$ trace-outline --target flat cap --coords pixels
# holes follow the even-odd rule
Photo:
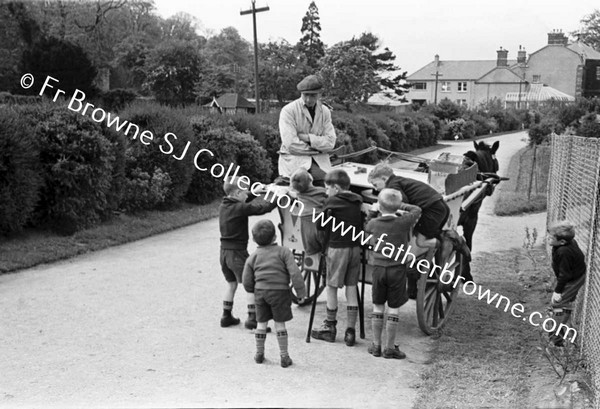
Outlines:
[[[321,91],[322,87],[322,83],[316,75],[309,75],[297,84],[297,89],[301,92],[314,92],[316,93]]]

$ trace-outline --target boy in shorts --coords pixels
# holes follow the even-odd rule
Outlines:
[[[223,303],[223,314],[220,321],[221,328],[240,324],[240,320],[232,315],[233,301],[239,283],[241,283],[244,264],[248,256],[247,247],[249,238],[248,231],[248,217],[252,215],[261,215],[269,212],[277,206],[276,202],[272,203],[261,198],[256,198],[250,202],[246,202],[249,192],[239,186],[239,178],[233,178],[224,182],[223,188],[226,195],[223,199],[219,209],[219,225],[221,238],[220,255],[220,263],[227,285]],[[257,325],[254,302],[254,294],[248,294],[248,318],[245,323],[246,329],[254,329]]]
[[[337,331],[336,331],[338,303],[338,289],[346,286],[347,312],[347,328],[345,332],[344,340],[347,346],[353,346],[355,342],[355,330],[358,313],[358,306],[357,287],[361,263],[360,243],[353,240],[353,232],[348,233],[348,229],[353,229],[357,233],[362,229],[361,196],[350,191],[350,178],[344,170],[334,169],[326,174],[325,181],[328,198],[323,207],[324,218],[317,222],[317,228],[328,231],[329,235],[326,263],[327,267],[326,312],[326,318],[320,328],[311,331],[311,337],[334,343]],[[323,226],[322,222],[328,219],[330,215],[335,220]],[[343,226],[333,231],[332,224],[337,225],[343,222]],[[346,231],[346,235],[342,235],[342,231]]]
[[[259,364],[264,362],[264,352],[267,330],[267,324],[270,319],[274,320],[277,339],[280,350],[281,366],[285,368],[293,364],[288,352],[288,335],[285,323],[293,318],[291,307],[291,295],[289,285],[291,281],[298,297],[301,298],[305,297],[306,291],[304,282],[291,250],[276,244],[275,225],[269,220],[261,220],[252,227],[253,240],[258,244],[258,248],[246,261],[243,273],[243,284],[246,291],[250,294],[254,294],[256,310],[257,327],[255,333],[256,349],[255,362]]]
[[[551,306],[554,318],[557,323],[566,325],[569,320],[578,291],[585,284],[586,274],[586,268],[585,257],[574,238],[575,234],[574,228],[571,223],[564,221],[552,225],[548,230],[548,243],[552,248],[552,268],[556,278],[556,285],[551,300]],[[550,340],[557,346],[563,346],[564,327],[561,327],[557,333],[550,336]]]
[[[381,247],[381,237],[385,237],[386,242],[392,244],[396,248],[407,248],[409,244],[412,226],[416,223],[421,214],[421,210],[418,206],[402,203],[402,194],[397,190],[385,188],[378,194],[378,201],[380,216],[369,221],[365,228],[365,232],[372,235],[369,256],[369,264],[373,266],[372,279],[372,292],[373,312],[371,318],[373,341],[368,349],[369,353],[376,357],[382,356],[382,335],[385,303],[388,303],[388,312],[385,324],[386,334],[386,342],[383,351],[383,357],[389,359],[402,359],[407,356],[394,346],[399,320],[399,309],[408,299],[406,291],[407,267],[398,257],[392,258],[385,255],[382,250],[387,246]],[[398,210],[406,211],[403,215],[397,215]]]
[[[392,168],[383,162],[374,167],[368,176],[369,183],[373,184],[378,191],[384,188],[391,188],[400,191],[403,198],[403,202],[412,204],[421,208],[422,213],[417,223],[414,228],[417,246],[429,249],[428,260],[433,256],[433,252],[438,245],[439,236],[448,219],[450,212],[449,207],[443,199],[442,195],[429,185],[423,182],[410,178],[395,175]],[[416,282],[417,272],[416,278],[414,274],[409,274],[408,286],[409,288],[409,298],[416,299]]]
[[[302,214],[297,214],[300,218],[303,247],[307,255],[319,253],[325,249],[325,242],[326,238],[324,232],[317,229],[316,223],[312,221],[313,211],[320,212],[323,205],[328,196],[325,188],[313,186],[313,178],[307,170],[300,168],[292,174],[290,181],[293,190],[291,194],[296,196],[299,201],[303,204],[303,209]]]

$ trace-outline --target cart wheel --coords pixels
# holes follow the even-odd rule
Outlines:
[[[303,264],[302,256],[298,256],[296,259],[297,263],[301,269],[301,273],[305,284],[307,297],[300,302],[291,286],[292,298],[292,302],[300,306],[310,305],[316,296],[318,298],[325,288],[326,284],[325,269],[325,257],[321,256],[321,262],[319,268],[319,273],[302,268],[302,262]],[[315,286],[315,280],[319,281]]]
[[[439,268],[436,268],[434,273],[429,275],[421,274],[418,281],[417,303],[417,317],[419,326],[425,334],[430,335],[438,331],[445,325],[446,321],[454,306],[454,301],[460,289],[460,282],[458,279],[462,271],[463,263],[463,255],[452,249],[448,252],[442,252],[440,264],[442,267],[449,266],[445,269],[453,273],[453,277],[450,278],[447,272],[443,277],[443,282],[449,282],[447,285],[440,281],[441,272]]]

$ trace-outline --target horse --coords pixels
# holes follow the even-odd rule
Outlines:
[[[496,174],[500,168],[495,154],[499,146],[499,141],[494,142],[491,146],[483,141],[479,142],[473,141],[475,151],[469,151],[464,154],[465,160],[465,164],[469,166],[475,163],[478,165],[479,171],[478,179],[482,180],[486,179],[485,173]],[[463,234],[468,248],[472,252],[472,239],[478,220],[478,213],[485,196],[490,196],[494,190],[494,185],[488,185],[486,189],[486,194],[481,196],[466,209],[461,211],[457,224],[463,228]],[[464,279],[472,279],[469,262],[463,272]]]

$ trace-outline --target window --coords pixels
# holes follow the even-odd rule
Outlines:
[[[466,92],[467,90],[467,82],[458,82],[458,92]]]
[[[596,80],[600,80],[600,66],[596,66]]]
[[[441,92],[450,92],[451,90],[451,83],[448,81],[442,81],[441,84]]]
[[[467,104],[467,100],[465,99],[457,99],[456,101],[457,105],[462,106],[466,106]]]
[[[426,90],[427,88],[427,84],[424,82],[415,82],[413,88],[416,90]]]
[[[541,75],[533,75],[533,79],[532,82],[535,83],[540,83],[541,81]]]

